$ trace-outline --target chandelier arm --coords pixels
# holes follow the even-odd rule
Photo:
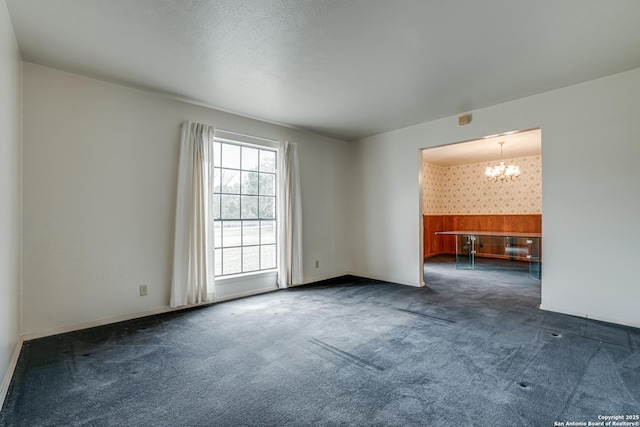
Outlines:
[[[485,175],[489,182],[501,182],[501,183],[513,181],[519,177],[521,173],[519,168],[520,167],[512,164],[506,166],[503,157],[503,147],[504,141],[499,142],[501,152],[499,165],[492,167],[487,167],[485,171]]]

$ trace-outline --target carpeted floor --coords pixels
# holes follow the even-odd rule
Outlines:
[[[450,258],[436,258],[425,264],[426,288],[417,288],[352,278],[347,283],[303,287],[217,304],[210,307],[157,316],[25,342],[0,418],[1,426],[410,426],[553,426],[555,422],[594,422],[601,416],[640,414],[640,330],[540,311],[540,282],[528,277],[526,264],[495,260],[472,271],[457,271]]]

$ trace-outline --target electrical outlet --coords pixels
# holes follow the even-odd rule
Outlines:
[[[319,268],[319,260],[316,260],[315,263],[315,267],[316,269]]]
[[[148,285],[146,284],[144,284],[139,286],[139,295],[142,296],[147,296],[148,292]]]

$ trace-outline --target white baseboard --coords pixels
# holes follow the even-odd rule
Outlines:
[[[615,324],[619,325],[628,326],[636,328],[640,328],[640,324],[636,323],[630,323],[618,318],[606,314],[594,312],[586,313],[586,312],[564,307],[550,306],[547,304],[541,304],[540,307],[541,310],[564,314],[572,316]]]
[[[367,279],[374,280],[409,286],[416,287],[420,287],[424,286],[424,282],[420,282],[418,283],[414,282],[400,281],[389,278],[374,275],[357,273],[350,272],[346,274]]]
[[[350,273],[346,272],[346,273],[329,276],[324,275],[316,276],[306,277],[303,282],[292,286],[292,287],[318,283],[318,282],[322,282],[350,275],[353,275]]]
[[[167,306],[166,306],[142,312],[138,312],[99,320],[59,327],[54,328],[43,331],[34,332],[23,334],[24,341],[29,341],[31,340],[60,334],[115,323],[153,315],[165,313],[193,307],[194,306],[189,306],[174,308]],[[207,305],[212,303],[205,303],[199,305]]]
[[[13,376],[22,347],[23,342],[23,338],[19,337],[17,342],[11,359],[0,388],[0,411],[2,408]]]
[[[214,302],[222,302],[235,299],[247,297],[270,292],[280,289],[276,287],[269,287],[267,288],[259,289],[246,292],[239,293],[225,296],[224,297],[216,298]]]
[[[229,295],[219,298],[215,298],[214,301],[191,305],[184,306],[173,308],[165,306],[142,312],[138,312],[120,316],[61,327],[53,328],[48,330],[23,334],[22,339],[26,341],[74,331],[116,323],[154,315],[172,312],[197,307],[201,307],[211,305],[216,303],[249,296],[260,294],[277,290],[277,288],[270,287],[270,288],[261,289]]]
[[[91,328],[129,320],[191,308],[205,306],[221,302],[274,291],[280,289],[272,286],[228,295],[217,298],[210,302],[173,308],[166,306],[160,307],[150,310],[123,315],[94,321],[53,328],[48,330],[34,332],[23,334],[21,338],[21,342],[79,330]],[[425,286],[421,283],[412,283],[396,281],[386,278],[348,272],[343,275],[351,275],[368,279],[390,282],[416,287]],[[331,279],[331,278],[314,278],[310,281],[305,281],[305,284],[314,283],[319,281]]]

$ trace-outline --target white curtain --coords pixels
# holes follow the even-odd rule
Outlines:
[[[302,211],[299,166],[297,144],[288,141],[281,146],[279,164],[281,169],[280,176],[279,240],[280,244],[278,270],[278,284],[280,288],[303,284],[302,245]]]
[[[213,223],[210,216],[213,212],[213,151],[214,128],[208,125],[188,122],[182,123],[180,147],[174,251],[173,273],[170,306],[175,307],[213,301],[215,276],[214,267]]]

